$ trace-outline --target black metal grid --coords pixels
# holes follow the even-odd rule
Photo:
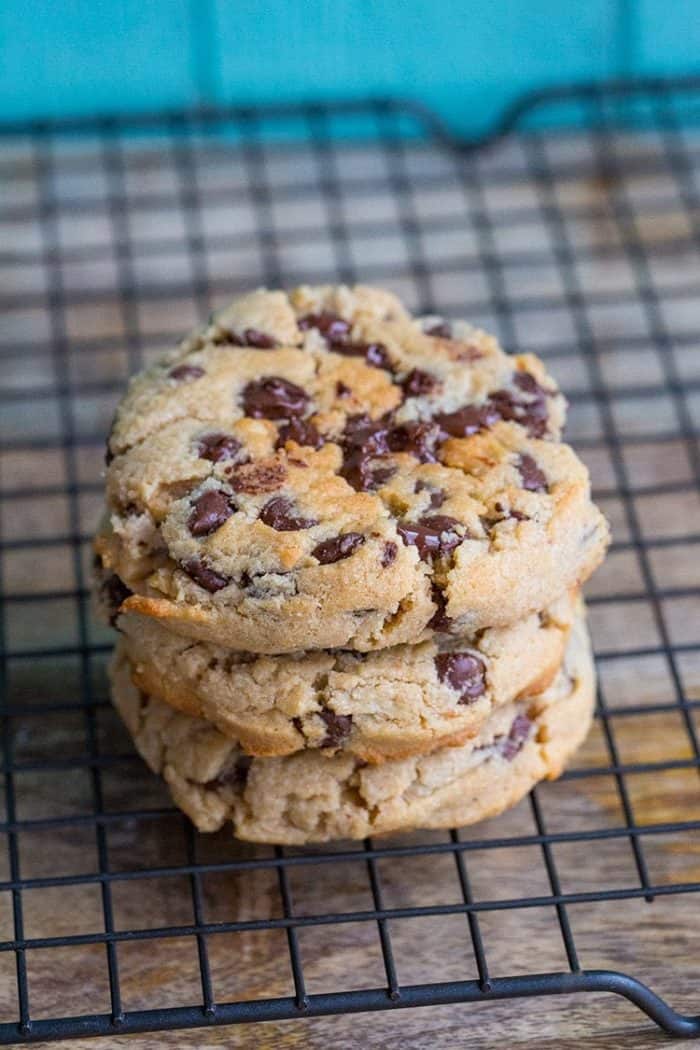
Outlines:
[[[610,905],[609,922],[621,921],[623,903],[655,902],[700,890],[655,849],[657,842],[700,832],[698,700],[700,488],[700,324],[692,317],[700,288],[700,136],[692,132],[700,101],[695,85],[646,84],[553,93],[515,109],[493,149],[453,142],[430,114],[392,101],[2,127],[0,223],[2,404],[3,477],[0,495],[2,599],[4,866],[0,872],[0,958],[0,988],[10,989],[0,1015],[0,1043],[586,991],[614,991],[634,1002],[674,1035],[700,1035],[700,1019],[682,1017],[634,977],[589,966],[597,957],[581,940],[589,908]],[[617,542],[589,598],[601,680],[597,727],[586,749],[558,785],[539,787],[516,813],[466,833],[420,835],[329,850],[254,849],[198,836],[175,812],[135,757],[106,702],[103,667],[109,637],[90,621],[87,599],[90,531],[98,508],[103,437],[125,377],[233,292],[254,284],[360,278],[394,287],[418,310],[468,316],[497,331],[509,349],[537,349],[561,378],[571,400],[570,436],[592,465],[598,498],[614,520]],[[288,990],[217,992],[222,938],[267,935],[286,937]],[[407,981],[399,923],[461,916],[467,919],[458,936],[472,953],[460,973],[443,975],[427,940],[424,955],[435,971]],[[179,970],[166,1001],[133,996],[127,949],[167,950],[185,943],[195,946],[194,985],[183,991]],[[322,959],[346,926],[358,930],[368,957],[372,935],[381,975],[372,983],[362,965],[320,992],[300,938],[315,933]],[[538,929],[521,932],[530,964],[518,971],[515,941],[499,956],[491,918],[545,915]],[[624,851],[632,866],[589,889],[572,877],[608,845]],[[424,861],[438,899],[396,899],[400,868]],[[56,894],[85,894],[85,929],[61,929]],[[254,900],[253,913],[221,918],[215,878]],[[103,1000],[67,1011],[71,991],[98,971],[106,976]],[[538,131],[537,116],[544,107],[562,106],[575,131]],[[498,897],[479,872],[494,857],[504,882],[517,877],[514,890]],[[625,757],[633,742],[657,730],[667,720],[647,759]],[[452,862],[457,893],[442,897],[434,865]],[[563,953],[560,967],[538,946],[547,926]],[[163,916],[135,914],[142,899],[146,910],[165,905]],[[522,874],[526,863],[538,868],[539,887]],[[46,999],[46,971],[57,993]],[[310,884],[320,869],[324,893]]]

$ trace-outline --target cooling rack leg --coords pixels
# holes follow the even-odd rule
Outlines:
[[[661,1028],[670,1035],[681,1038],[700,1037],[700,1016],[690,1017],[682,1015],[673,1010],[667,1003],[641,982],[624,974],[611,971],[591,971],[584,975],[591,980],[591,984],[600,986],[599,990],[606,990],[622,996],[635,1004]]]

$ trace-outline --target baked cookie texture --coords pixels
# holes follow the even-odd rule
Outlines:
[[[591,501],[588,471],[569,447],[559,442],[566,402],[536,356],[505,354],[491,337],[463,322],[411,317],[393,294],[368,287],[326,287],[257,292],[233,303],[157,365],[134,378],[118,410],[108,442],[107,511],[95,542],[103,580],[114,607],[148,618],[185,637],[243,652],[274,654],[341,648],[367,651],[425,640],[439,632],[461,637],[526,618],[582,583],[601,561],[608,541],[607,523]]]
[[[558,776],[566,760],[587,735],[594,703],[594,670],[584,618],[576,618],[560,671],[548,689],[534,697],[501,705],[489,717],[476,736],[461,746],[437,748],[433,753],[367,765],[346,749],[331,756],[310,750],[279,758],[252,758],[209,722],[181,713],[138,690],[123,647],[116,653],[112,667],[113,700],[150,769],[164,776],[175,802],[201,831],[215,831],[230,820],[235,836],[245,840],[296,845],[415,829],[463,826],[497,814],[523,797],[537,781]]]
[[[271,656],[237,653],[206,643],[186,640],[150,618],[127,612],[117,618],[119,655],[129,662],[133,682],[141,692],[178,710],[211,723],[250,756],[283,756],[310,748],[328,755],[343,751],[371,764],[461,743],[476,735],[497,707],[543,692],[559,671],[574,616],[583,614],[576,596],[564,596],[546,610],[506,627],[485,629],[463,638],[439,634],[414,646],[404,645],[365,654],[340,649]]]

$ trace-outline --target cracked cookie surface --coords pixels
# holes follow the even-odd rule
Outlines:
[[[558,443],[566,406],[554,383],[534,355],[508,356],[489,336],[462,322],[412,318],[392,294],[372,288],[342,286],[253,293],[231,305],[162,362],[135,378],[117,412],[108,447],[107,512],[95,542],[105,575],[115,573],[129,590],[123,608],[154,618],[184,635],[243,651],[275,653],[343,647],[366,651],[419,640],[436,631],[459,635],[520,620],[584,581],[601,560],[607,543],[607,526],[591,500],[587,470],[568,446]]]
[[[590,725],[595,696],[593,663],[584,620],[580,618],[574,625],[561,669],[550,688],[532,698],[498,707],[475,738],[461,746],[440,748],[428,754],[368,766],[346,751],[332,756],[307,751],[281,758],[250,758],[210,723],[181,713],[141,692],[132,682],[131,670],[122,650],[111,666],[113,700],[134,739],[136,747],[154,772],[162,774],[177,804],[202,831],[216,831],[230,820],[235,836],[252,841],[301,844],[416,829],[461,826],[495,815],[518,801],[540,780],[559,776],[565,762],[583,740]]]
[[[185,713],[207,720],[252,756],[282,756],[303,750],[346,751],[369,763],[431,751],[437,747],[460,743],[475,735],[496,707],[540,692],[550,684],[560,667],[574,615],[582,615],[577,599],[565,595],[545,611],[505,628],[490,628],[462,638],[440,634],[414,646],[403,645],[365,654],[345,650],[304,652],[288,655],[264,656],[236,653],[208,643],[188,641],[149,618],[131,613],[122,614],[116,622],[121,634],[117,647],[130,663],[133,681],[142,692]]]

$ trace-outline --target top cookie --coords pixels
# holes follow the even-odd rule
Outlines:
[[[135,377],[117,412],[108,447],[107,498],[110,512],[95,543],[104,568],[117,574],[131,592],[123,607],[155,618],[186,635],[241,650],[268,653],[336,647],[368,650],[421,639],[436,631],[463,632],[510,623],[546,605],[588,576],[602,558],[607,540],[606,522],[591,502],[587,471],[568,446],[555,443],[564,421],[565,402],[537,357],[505,355],[493,338],[463,322],[412,318],[392,294],[363,286],[302,288],[291,293],[258,291],[234,303],[158,365]]]

